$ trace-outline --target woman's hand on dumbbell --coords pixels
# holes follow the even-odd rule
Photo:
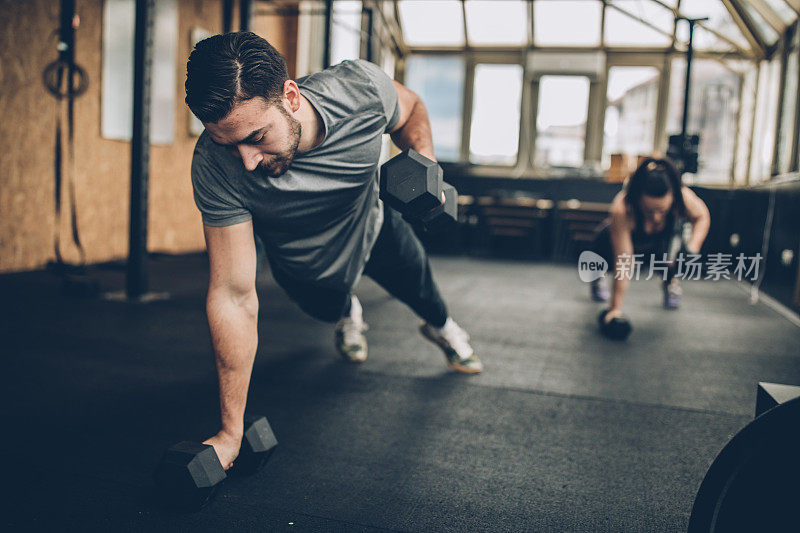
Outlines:
[[[611,322],[615,318],[621,318],[624,316],[622,312],[621,308],[612,308],[614,307],[608,309],[604,316],[604,322],[607,324]]]

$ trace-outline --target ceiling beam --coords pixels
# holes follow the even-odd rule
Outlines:
[[[639,47],[635,48],[622,46],[567,47],[563,46],[551,47],[533,46],[526,50],[536,52],[573,53],[598,52],[604,52],[614,54],[622,54],[633,56],[673,55],[682,57],[684,53],[681,49],[673,50],[668,47]],[[468,51],[474,56],[481,56],[504,57],[510,60],[517,57],[522,57],[526,49],[518,46],[480,46],[473,47]],[[726,51],[708,51],[696,50],[693,55],[697,58],[707,58],[753,60],[751,52]],[[414,46],[408,50],[413,54],[450,55],[464,52],[464,48],[460,46]]]
[[[734,47],[739,52],[752,56],[759,55],[753,51],[758,49],[758,47],[750,50],[743,48],[740,44],[718,31],[708,25],[702,21],[698,21],[697,25],[718,38]],[[679,8],[674,8],[665,3],[660,0],[651,0],[655,3],[671,11],[675,17],[687,18]],[[753,43],[748,37],[748,32],[740,28],[740,30],[752,47]],[[680,43],[685,45],[687,43]]]
[[[786,26],[783,21],[773,9],[763,0],[748,0],[748,2],[780,36],[786,31]]]
[[[607,3],[606,6],[607,8],[611,8],[625,15],[630,18],[639,22],[646,26],[671,39],[673,36],[673,32],[668,32],[660,28],[646,20],[612,3]]]
[[[721,0],[727,10],[740,30],[751,45],[755,53],[758,58],[763,58],[767,56],[767,47],[753,20],[748,15],[745,11],[739,0]]]

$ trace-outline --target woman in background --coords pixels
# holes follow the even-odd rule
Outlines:
[[[645,261],[651,258],[661,261],[666,253],[672,262],[663,283],[664,308],[677,309],[680,304],[681,290],[675,274],[676,270],[675,256],[679,248],[690,254],[698,254],[709,230],[710,216],[706,205],[691,189],[681,184],[681,175],[669,159],[647,158],[637,169],[627,181],[621,192],[616,195],[609,210],[609,216],[598,229],[592,250],[608,261],[610,273],[621,267],[631,269],[633,254],[642,254]],[[606,322],[622,317],[622,306],[631,276],[630,270],[614,276],[610,294],[604,277],[591,284],[592,300],[604,302],[611,300],[605,318]],[[682,244],[683,226],[687,222],[692,225],[688,241]]]

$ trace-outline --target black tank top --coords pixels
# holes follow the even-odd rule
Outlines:
[[[653,249],[670,240],[675,233],[677,226],[678,219],[673,208],[667,214],[662,230],[652,233],[645,232],[645,223],[644,218],[639,209],[634,208],[635,226],[631,234],[632,243],[635,250],[644,249]]]

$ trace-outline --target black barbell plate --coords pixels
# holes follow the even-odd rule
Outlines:
[[[728,442],[712,463],[699,488],[693,505],[688,528],[689,533],[733,531],[800,531],[800,429],[800,398],[796,398],[767,411],[748,424]]]

